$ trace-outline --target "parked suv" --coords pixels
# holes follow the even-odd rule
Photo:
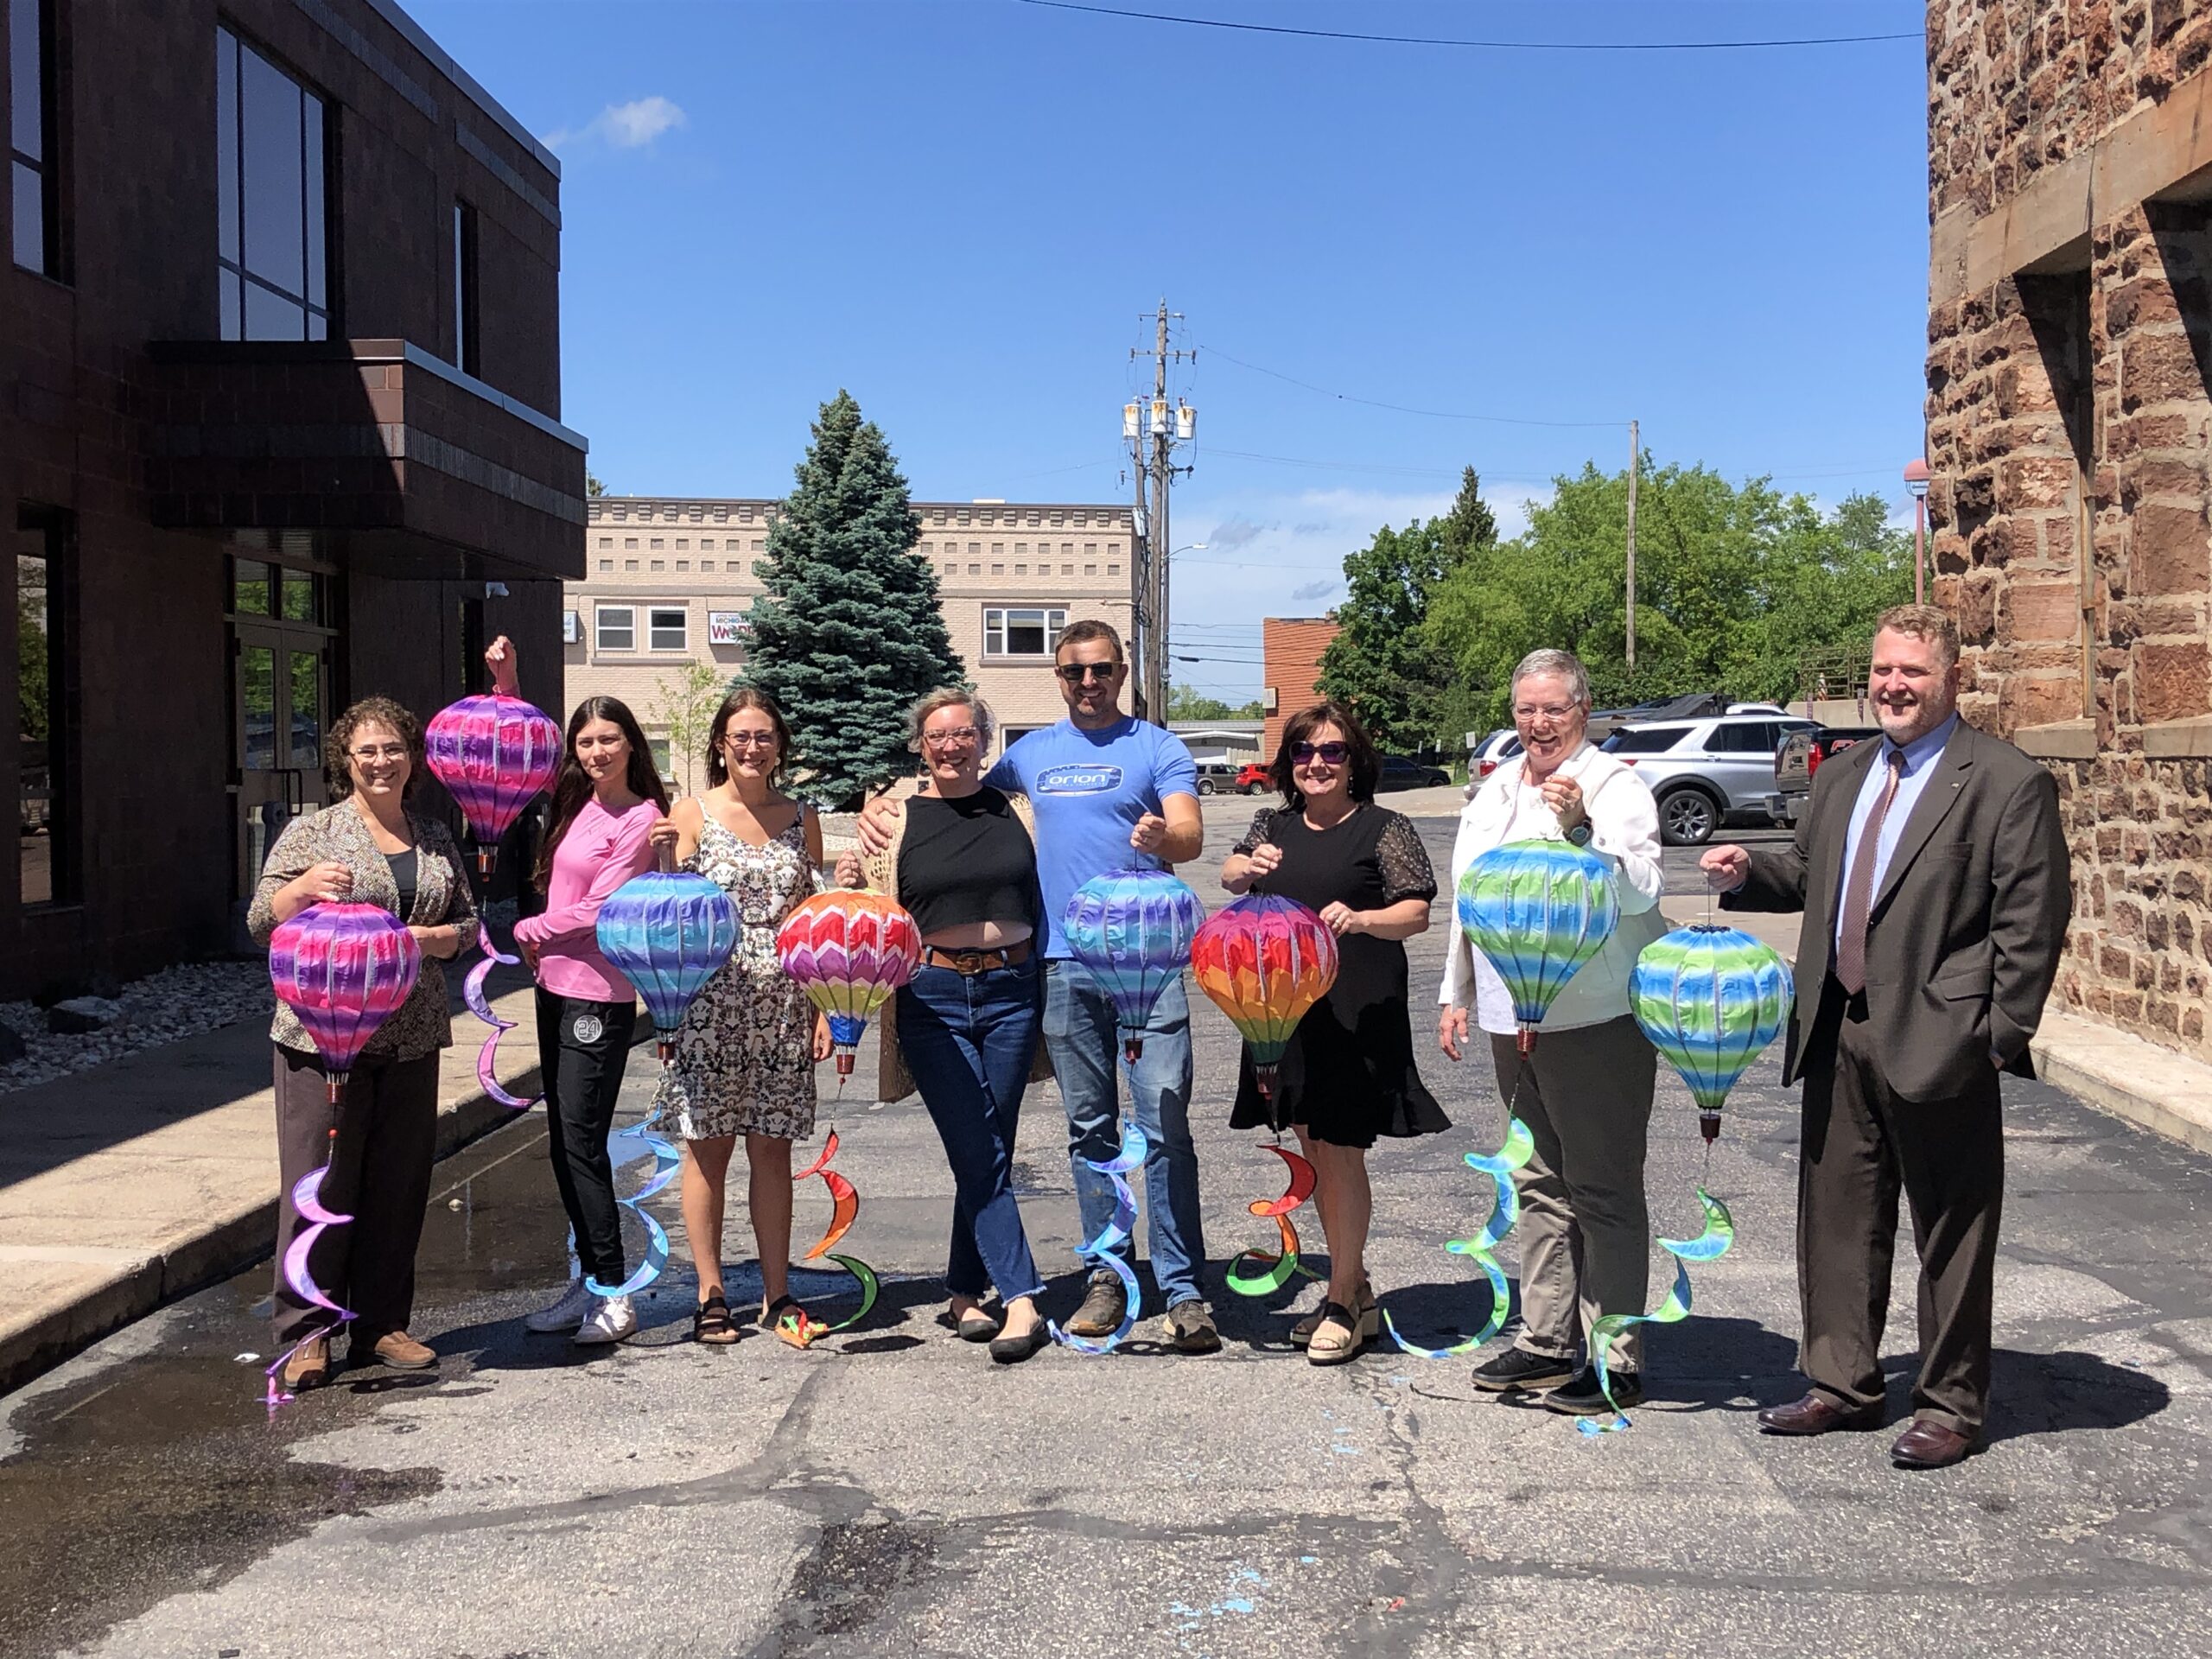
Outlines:
[[[1448,772],[1405,756],[1385,754],[1381,757],[1380,773],[1376,785],[1377,792],[1404,789],[1446,785],[1450,781]]]
[[[1615,731],[1600,747],[1637,771],[1657,801],[1662,842],[1670,846],[1702,845],[1726,821],[1745,818],[1771,824],[1770,799],[1775,794],[1774,761],[1777,750],[1790,734],[1815,729],[1817,722],[1779,715],[1754,714],[1630,724]]]
[[[1233,792],[1239,788],[1240,766],[1230,762],[1204,761],[1196,763],[1198,793],[1202,796]]]
[[[1794,828],[1821,764],[1859,742],[1879,738],[1882,734],[1879,726],[1847,728],[1825,727],[1791,733],[1777,749],[1774,762],[1775,791],[1770,799],[1769,810],[1777,821]]]
[[[1256,761],[1245,764],[1237,773],[1234,786],[1238,791],[1247,795],[1256,795],[1267,792],[1273,788],[1270,765]]]

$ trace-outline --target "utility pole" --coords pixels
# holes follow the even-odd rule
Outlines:
[[[1629,423],[1631,457],[1627,481],[1625,583],[1625,662],[1632,687],[1636,663],[1637,518],[1637,495],[1640,466],[1640,447],[1638,422],[1633,419]]]
[[[1196,410],[1179,401],[1170,406],[1166,378],[1170,360],[1195,359],[1196,351],[1169,350],[1168,324],[1181,315],[1169,312],[1163,296],[1154,315],[1155,346],[1148,354],[1132,350],[1132,358],[1147,354],[1154,359],[1154,386],[1147,418],[1139,418],[1139,405],[1124,408],[1124,434],[1132,440],[1138,500],[1141,505],[1147,474],[1151,487],[1150,508],[1147,515],[1146,557],[1138,567],[1135,585],[1135,609],[1146,637],[1141,696],[1146,717],[1164,727],[1167,722],[1167,673],[1171,627],[1169,608],[1170,569],[1173,544],[1169,529],[1171,490],[1175,474],[1191,469],[1173,465],[1172,446],[1194,438]]]

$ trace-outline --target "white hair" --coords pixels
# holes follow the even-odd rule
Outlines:
[[[1592,702],[1588,675],[1584,664],[1571,651],[1546,648],[1534,651],[1523,658],[1513,671],[1509,694],[1517,696],[1517,684],[1524,678],[1537,676],[1556,675],[1568,681],[1574,701],[1586,709]]]
[[[976,693],[961,687],[947,687],[935,690],[918,700],[910,713],[907,747],[918,753],[922,747],[922,732],[927,720],[943,709],[959,705],[969,708],[978,735],[978,753],[988,754],[995,730],[995,718],[988,706]]]

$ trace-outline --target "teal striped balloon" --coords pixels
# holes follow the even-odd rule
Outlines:
[[[1618,926],[1619,906],[1615,874],[1606,862],[1560,840],[1527,840],[1505,844],[1474,859],[1459,883],[1456,902],[1457,920],[1471,943],[1492,963],[1515,1001],[1515,1014],[1525,1037],[1538,1026],[1567,980],[1596,955]]]
[[[1741,1075],[1786,1027],[1795,999],[1791,974],[1775,950],[1745,931],[1717,925],[1699,924],[1671,931],[1640,952],[1630,981],[1631,1014],[1656,1050],[1680,1073],[1703,1114],[1714,1116]]]

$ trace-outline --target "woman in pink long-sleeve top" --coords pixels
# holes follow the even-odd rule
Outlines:
[[[627,1275],[607,1142],[636,1022],[633,989],[597,948],[595,923],[601,905],[620,886],[652,866],[650,831],[668,808],[646,741],[627,706],[612,698],[591,697],[580,703],[567,725],[566,747],[534,875],[548,900],[545,912],[517,923],[513,937],[537,977],[536,1009],[552,1170],[574,1233],[581,1273],[557,1300],[524,1321],[533,1333],[568,1333],[583,1345],[620,1342],[636,1330],[630,1297],[594,1295],[585,1281],[619,1286]],[[502,638],[486,653],[503,690],[512,686],[513,648]]]

